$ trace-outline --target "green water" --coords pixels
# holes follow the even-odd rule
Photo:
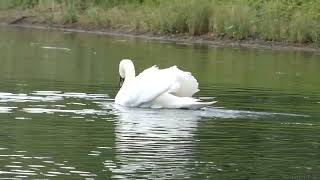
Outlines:
[[[0,27],[0,178],[17,179],[250,179],[320,179],[320,56],[312,53],[237,49],[154,42],[146,40],[81,33],[75,33],[16,28]],[[138,72],[155,64],[162,68],[177,65],[182,69],[192,72],[199,82],[201,91],[195,96],[208,100],[219,101],[215,105],[201,110],[170,110],[132,109],[115,106],[113,101],[118,89],[118,62],[123,58],[133,59]]]

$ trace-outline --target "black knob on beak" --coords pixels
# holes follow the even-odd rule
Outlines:
[[[119,82],[119,87],[121,88],[123,84],[124,80],[124,78],[120,77]]]

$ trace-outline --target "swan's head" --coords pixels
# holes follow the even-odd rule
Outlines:
[[[121,87],[125,79],[131,79],[135,77],[135,70],[133,62],[129,59],[122,59],[119,65],[120,84],[120,88]]]

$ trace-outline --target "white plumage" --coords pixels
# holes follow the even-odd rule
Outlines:
[[[119,65],[119,74],[124,80],[123,85],[117,94],[115,99],[115,103],[123,106],[132,107],[159,108],[177,108],[196,109],[213,104],[214,102],[200,102],[199,100],[192,97],[193,94],[199,91],[197,80],[190,74],[192,73],[182,71],[175,66],[169,68],[163,69],[153,66],[145,70],[137,76],[135,76],[135,70],[132,61],[128,59],[123,59]]]

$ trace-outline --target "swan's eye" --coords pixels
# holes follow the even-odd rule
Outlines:
[[[123,84],[124,80],[124,78],[120,77],[119,82],[119,87],[121,88]]]

